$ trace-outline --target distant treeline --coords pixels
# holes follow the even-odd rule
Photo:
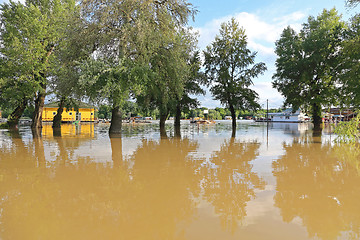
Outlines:
[[[208,108],[204,107],[200,107],[202,108],[191,109],[185,112],[181,112],[181,119],[189,119],[198,117],[203,118],[215,120],[221,120],[225,119],[225,116],[231,116],[230,109],[217,107],[213,109]],[[123,118],[135,117],[139,116],[144,117],[151,117],[155,120],[160,118],[160,112],[158,109],[150,110],[144,110],[138,105],[134,102],[127,102],[124,106],[123,110],[124,114]],[[266,109],[260,109],[256,111],[246,111],[237,110],[236,115],[237,119],[258,116],[262,116],[266,114]],[[112,114],[111,110],[111,106],[107,105],[100,105],[96,114],[99,119],[111,119]],[[279,112],[284,110],[280,108],[278,109],[269,109],[269,113]],[[208,114],[204,114],[204,110],[208,110]],[[171,118],[175,116],[170,115]]]

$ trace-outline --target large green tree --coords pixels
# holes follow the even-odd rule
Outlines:
[[[187,23],[189,17],[194,11],[189,3],[185,0],[178,1],[176,0],[158,1],[152,0],[148,1],[134,0],[118,0],[104,3],[103,1],[95,0],[82,1],[84,17],[88,20],[87,34],[94,35],[94,53],[93,58],[90,62],[98,61],[106,63],[107,72],[123,72],[110,78],[103,78],[102,82],[98,84],[99,91],[106,91],[109,97],[105,99],[113,105],[112,124],[111,122],[110,133],[121,133],[121,112],[122,104],[129,98],[139,95],[140,90],[144,90],[150,86],[148,79],[152,76],[152,80],[161,79],[165,79],[160,77],[157,68],[160,65],[169,65],[170,60],[165,58],[172,48],[177,48],[173,41],[168,40],[173,38],[175,32]],[[112,91],[118,89],[117,85],[126,86],[128,88],[121,90],[120,95]],[[87,85],[84,78],[84,86],[88,86]],[[97,63],[98,66],[105,64]]]
[[[256,52],[251,52],[247,47],[247,37],[243,28],[242,29],[233,17],[230,22],[221,24],[220,35],[217,35],[213,43],[209,45],[204,52],[205,56],[205,72],[211,84],[210,90],[216,100],[218,100],[230,110],[232,118],[232,135],[235,136],[236,126],[236,109],[244,110],[249,109],[255,109],[260,107],[257,102],[258,94],[253,90],[249,88],[253,84],[252,79],[263,73],[266,69],[265,63],[255,63]]]
[[[3,75],[0,84],[1,91],[5,93],[6,100],[21,108],[15,109],[16,114],[12,114],[13,118],[8,119],[11,124],[16,123],[24,108],[24,104],[30,100],[35,99],[35,108],[32,125],[33,129],[42,127],[42,113],[48,82],[51,70],[54,66],[55,51],[61,47],[64,31],[68,26],[68,19],[75,9],[75,1],[71,0],[27,0],[24,4],[15,2],[5,3],[1,5],[1,28],[0,40],[2,44],[0,48],[1,56],[1,67]],[[19,93],[20,94],[11,94],[11,91]]]
[[[279,40],[276,43],[276,53],[278,57],[276,61],[276,72],[273,77],[273,85],[285,98],[285,105],[291,105],[294,110],[302,106],[311,110],[314,128],[319,130],[321,122],[321,106],[336,103],[337,81],[338,68],[340,63],[340,53],[343,31],[345,24],[335,9],[328,10],[324,10],[317,18],[310,16],[299,33],[297,33],[290,27],[285,28]]]
[[[360,14],[356,14],[353,18],[350,19],[349,25],[345,32],[345,39],[342,44],[343,48],[341,54],[342,59],[341,64],[339,71],[341,73],[339,78],[341,86],[338,92],[339,100],[340,105],[348,107],[360,108],[360,43]]]
[[[181,109],[181,102],[185,107],[186,101],[183,96],[190,92],[191,87],[187,85],[190,81],[194,82],[194,76],[192,72],[192,67],[197,63],[191,61],[191,56],[194,45],[193,35],[185,28],[181,29],[174,29],[173,33],[168,33],[167,36],[162,36],[163,44],[151,58],[150,63],[152,76],[145,83],[144,90],[140,96],[138,96],[138,101],[141,105],[159,109],[160,115],[160,131],[163,136],[165,136],[165,122],[171,111],[176,111],[177,107]],[[194,88],[197,86],[191,86]]]

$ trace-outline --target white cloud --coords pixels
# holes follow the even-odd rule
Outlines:
[[[266,75],[254,80],[255,85],[251,87],[254,90],[259,94],[261,104],[266,103],[267,98],[269,101],[269,106],[273,108],[282,106],[283,102],[283,98],[277,90],[272,88],[271,83],[271,77],[276,69],[275,69],[274,65],[276,57],[275,51],[275,43],[279,38],[284,28],[291,26],[294,30],[299,31],[307,15],[308,14],[298,11],[283,16],[270,19],[264,14],[243,12],[212,20],[203,26],[193,29],[199,32],[199,48],[203,49],[213,41],[219,32],[220,27],[223,22],[228,22],[233,16],[245,30],[245,33],[248,38],[248,47],[253,51],[258,51],[256,62],[265,62],[269,70],[264,74]],[[220,105],[219,102],[213,100],[209,93],[205,96],[199,98],[203,106],[212,108]]]
[[[266,105],[266,101],[269,100],[269,108],[277,108],[283,105],[283,98],[279,92],[276,89],[272,88],[272,86],[271,82],[254,82],[254,86],[249,87],[254,90],[258,93],[260,98],[259,100],[260,104],[265,105],[263,106],[265,109]]]
[[[270,21],[265,20],[265,17],[259,16],[255,14],[245,12],[241,12],[236,14],[223,17],[218,19],[214,19],[203,26],[199,28],[194,28],[200,33],[199,43],[199,47],[203,49],[212,42],[219,31],[222,22],[228,22],[233,16],[245,30],[245,32],[248,38],[248,44],[251,49],[262,53],[270,55],[274,54],[274,49],[273,51],[275,41],[279,38],[281,33],[286,26],[291,25],[295,30],[299,30],[301,27],[301,23],[298,22],[305,18],[305,14],[301,12],[296,12],[277,18],[273,19]]]

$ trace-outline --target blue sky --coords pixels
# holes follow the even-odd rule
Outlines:
[[[352,16],[359,11],[359,7],[352,9],[345,8],[345,0],[312,0],[292,1],[271,0],[267,1],[253,0],[189,0],[199,11],[195,18],[195,22],[190,23],[200,34],[198,47],[202,50],[212,42],[219,30],[221,23],[229,21],[234,16],[242,27],[243,26],[248,37],[248,47],[253,51],[258,51],[257,62],[265,62],[268,69],[265,74],[254,80],[254,84],[253,89],[258,92],[260,99],[260,104],[266,106],[266,99],[269,99],[269,107],[280,107],[283,102],[283,98],[276,90],[271,87],[271,79],[275,69],[274,65],[276,58],[274,51],[275,42],[279,37],[283,29],[289,25],[296,30],[300,30],[303,23],[307,21],[308,15],[316,16],[320,14],[324,8],[329,9],[335,7],[345,20]],[[206,96],[199,98],[203,106],[213,108],[221,104],[217,101],[213,100],[209,91]]]
[[[319,15],[324,8],[329,9],[334,7],[343,15],[343,19],[346,20],[357,12],[359,12],[360,6],[353,9],[349,9],[345,7],[345,0],[306,0],[298,1],[290,0],[288,1],[279,0],[189,0],[198,10],[195,20],[189,23],[200,34],[198,46],[202,50],[213,41],[220,28],[220,23],[229,21],[234,16],[242,27],[243,26],[248,37],[248,47],[253,51],[258,51],[257,62],[265,62],[268,69],[265,74],[255,79],[253,88],[259,95],[261,105],[266,106],[266,100],[269,99],[269,107],[280,107],[283,102],[283,98],[276,90],[271,87],[271,79],[275,69],[274,65],[276,58],[274,51],[275,42],[279,37],[283,29],[289,25],[296,30],[300,30],[302,25],[310,15],[315,16]],[[208,90],[206,95],[198,97],[201,102],[202,106],[210,108],[221,106],[219,102],[212,99],[211,95]],[[5,0],[0,0],[1,4]]]

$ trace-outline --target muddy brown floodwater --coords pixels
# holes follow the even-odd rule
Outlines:
[[[63,125],[60,132],[54,132],[49,124],[44,126],[41,137],[34,138],[29,128],[21,127],[18,132],[0,130],[0,239],[88,239],[161,240],[184,239],[194,240],[263,239],[285,240],[306,239],[360,239],[360,150],[359,146],[335,144],[331,129],[325,128],[321,134],[313,134],[310,124],[270,124],[268,129],[265,124],[239,120],[236,138],[231,138],[231,122],[221,121],[217,125],[199,126],[183,122],[180,138],[174,137],[172,125],[167,125],[167,136],[160,136],[156,123],[144,125],[123,125],[123,135],[111,138],[107,135],[109,125]]]

